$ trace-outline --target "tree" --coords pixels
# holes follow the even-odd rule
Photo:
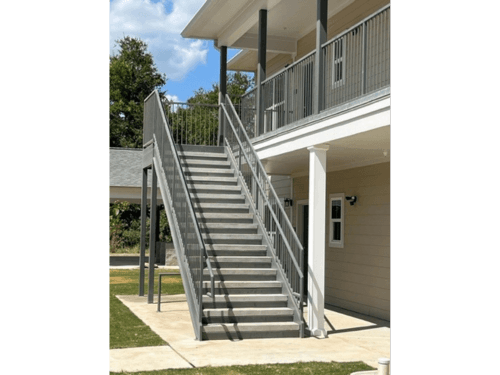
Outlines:
[[[167,110],[166,114],[172,130],[172,134],[176,142],[201,145],[213,145],[217,143],[217,136],[219,117],[219,110],[217,107],[201,106],[194,108],[190,106],[166,105]],[[238,73],[229,73],[227,79],[227,92],[231,100],[237,111],[239,111],[239,105],[241,97],[247,90],[253,88],[253,78],[245,74]],[[194,96],[188,99],[186,103],[193,104],[200,104],[217,105],[219,96],[219,85],[214,83],[211,90],[200,88],[194,92]]]
[[[227,77],[227,92],[233,104],[237,106],[240,102],[240,99],[243,94],[254,86],[254,80],[251,76],[238,72],[234,73],[229,73]],[[194,92],[194,96],[188,99],[187,103],[218,104],[219,88],[219,84],[214,83],[210,91],[200,88]]]
[[[136,148],[142,146],[144,100],[154,89],[158,89],[163,100],[165,92],[159,90],[167,82],[166,75],[159,72],[154,62],[152,54],[147,51],[147,44],[139,39],[128,36],[116,41],[120,48],[119,54],[110,57],[110,147],[129,147]]]

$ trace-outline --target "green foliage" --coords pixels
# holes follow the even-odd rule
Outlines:
[[[115,56],[110,56],[110,147],[127,147],[136,148],[142,145],[144,99],[155,89],[159,89],[166,84],[166,75],[158,72],[151,53],[147,52],[147,44],[139,39],[128,36],[116,41],[120,48],[120,52]],[[165,92],[158,91],[163,100]]]
[[[254,84],[254,80],[251,76],[238,72],[234,73],[229,73],[227,77],[227,92],[233,104],[239,104],[241,96],[247,91],[253,88]],[[219,90],[219,84],[214,83],[211,90],[207,90],[200,88],[194,92],[194,96],[187,100],[188,103],[199,103],[216,105],[218,104]]]
[[[121,252],[120,249],[140,246],[140,205],[117,201],[110,205],[110,252],[113,253]],[[160,205],[160,223],[159,240],[163,242],[172,242],[171,233],[165,211],[163,205]],[[150,208],[148,205],[147,212],[148,217],[146,221],[146,247],[149,247],[149,234],[150,222],[149,218],[150,212]]]
[[[215,145],[217,140],[216,137],[218,129],[219,111],[218,107],[203,106],[191,107],[180,107],[176,105],[171,105],[167,107],[167,115],[169,123],[172,129],[172,133],[176,142],[201,145]],[[227,92],[233,104],[238,108],[241,96],[249,89],[253,87],[253,78],[247,75],[239,73],[229,73],[227,83]],[[218,105],[219,95],[219,85],[214,83],[211,90],[207,90],[200,88],[194,92],[194,96],[186,101],[191,104],[197,104]]]

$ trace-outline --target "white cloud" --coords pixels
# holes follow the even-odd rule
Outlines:
[[[170,101],[175,102],[180,102],[180,101],[177,95],[172,95],[166,94],[166,98]]]
[[[110,3],[110,55],[118,51],[115,41],[125,36],[139,37],[147,43],[149,51],[153,54],[154,59],[159,71],[166,74],[169,80],[178,81],[183,79],[189,71],[193,70],[197,65],[206,63],[208,48],[208,43],[200,40],[185,39],[180,36],[181,32],[204,2],[204,0],[161,0],[155,4],[149,0],[115,0]],[[171,6],[171,10],[168,14],[166,9]]]

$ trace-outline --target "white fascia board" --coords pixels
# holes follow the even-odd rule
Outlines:
[[[213,9],[218,7],[219,0],[206,0],[206,1],[185,27],[181,33],[181,36],[185,38],[207,39],[211,39],[210,38],[195,36],[195,32],[192,28],[196,28],[196,24],[204,15],[209,13]]]
[[[254,145],[254,147],[260,159],[264,159],[299,150],[319,144],[332,141],[379,128],[385,126],[390,125],[390,97],[334,117],[323,120],[311,125],[305,126],[296,130]]]

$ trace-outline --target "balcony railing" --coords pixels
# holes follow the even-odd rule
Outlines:
[[[318,96],[322,102],[320,107],[324,110],[333,108],[384,88],[390,86],[390,6],[388,5],[325,43],[321,51],[324,61],[324,91]],[[313,51],[301,59],[268,78],[262,84],[262,91],[264,107],[264,122],[257,129],[256,122],[256,89],[242,96],[241,119],[249,135],[256,137],[283,127],[313,114],[313,90],[318,89],[313,86],[316,52]]]

